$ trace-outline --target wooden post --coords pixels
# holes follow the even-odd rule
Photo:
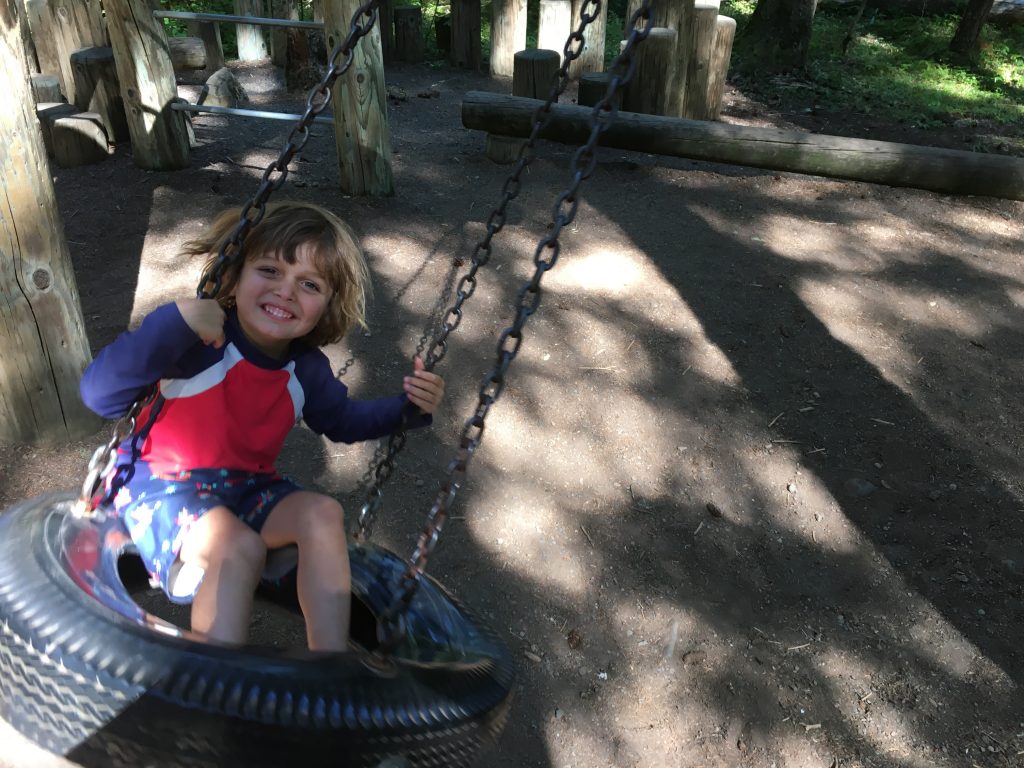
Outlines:
[[[355,47],[353,63],[347,74],[336,81],[333,91],[335,141],[337,149],[341,187],[346,194],[382,196],[394,194],[391,160],[391,150],[386,111],[386,92],[379,30],[374,26],[370,33],[361,39]],[[326,47],[332,51],[348,34],[352,16],[359,6],[358,0],[326,0],[324,4]]]
[[[715,162],[931,190],[946,194],[979,195],[1024,201],[1024,158],[816,134],[793,130],[753,127],[623,112],[600,140],[602,146]],[[540,103],[536,100],[472,90],[463,97],[462,120],[464,127],[488,131],[500,130],[507,135],[528,136],[532,128],[532,115]],[[542,138],[578,145],[588,140],[590,108],[555,103],[548,126],[539,134]]]
[[[21,29],[26,20],[16,2],[0,6],[0,82],[4,82],[6,108],[0,111],[0,221],[0,344],[5,358],[0,368],[0,438],[3,442],[53,444],[83,437],[97,429],[101,422],[84,407],[77,391],[81,375],[91,359],[73,269],[29,84]]]
[[[452,0],[452,41],[449,61],[453,66],[479,72],[481,65],[481,0]]]
[[[58,165],[65,168],[76,167],[97,162],[108,157],[108,138],[99,115],[89,112],[78,113],[59,118],[53,122],[51,129],[51,137],[54,159]]]
[[[514,55],[526,47],[527,21],[527,0],[492,0],[490,75],[511,76],[514,72]]]
[[[651,29],[647,39],[635,49],[636,65],[633,76],[625,92],[623,99],[623,108],[627,111],[648,114],[663,115],[668,114],[670,92],[668,86],[672,81],[676,64],[677,38],[677,30],[661,27],[656,27]]]
[[[682,116],[691,119],[705,119],[708,114],[708,91],[709,69],[715,37],[719,7],[719,0],[696,0],[688,28],[685,34],[685,47],[683,53],[688,57],[682,101]]]
[[[564,48],[572,29],[572,0],[540,0],[538,28],[538,38],[537,49],[555,50],[560,55],[559,66],[564,53]]]
[[[213,72],[217,71],[225,66],[225,60],[220,25],[216,22],[198,22],[196,33],[204,43],[206,54],[206,66],[208,71]]]
[[[263,34],[262,27],[250,24],[236,24],[236,36],[239,61],[251,61],[265,58],[268,54],[267,47]],[[234,0],[234,15],[260,17],[264,16],[261,0]]]
[[[140,167],[152,170],[173,170],[187,167],[189,163],[189,143],[183,114],[172,110],[171,105],[177,96],[177,87],[162,23],[153,16],[152,6],[148,0],[105,0],[106,15],[121,93],[125,108],[132,145],[133,161]]]
[[[709,70],[707,109],[706,115],[704,119],[715,120],[719,119],[725,84],[727,78],[736,27],[736,21],[732,18],[721,15],[717,17],[715,39]]]
[[[422,25],[423,21],[421,6],[416,5],[399,6],[394,9],[395,42],[394,49],[394,58],[398,61],[404,61],[412,63],[418,63],[423,61],[425,44]]]
[[[169,37],[168,42],[168,48],[171,58],[172,66],[175,71],[186,70],[202,70],[207,68],[206,47],[203,41],[197,37]]]
[[[60,76],[63,93],[70,103],[75,101],[74,76],[70,63],[70,55],[80,48],[107,45],[99,0],[27,0],[26,5],[41,71]]]
[[[123,100],[121,96],[113,52],[110,47],[93,47],[79,50],[72,54],[71,61],[75,79],[76,105],[80,110],[96,113],[99,117],[110,142],[116,143],[128,140],[130,136]]]
[[[33,74],[31,77],[31,84],[33,96],[36,104],[41,103],[52,103],[61,101],[63,97],[60,86],[60,80],[56,75],[40,74]]]
[[[569,74],[573,79],[577,79],[585,72],[599,72],[604,70],[604,62],[607,20],[607,2],[602,2],[598,16],[587,27],[584,33],[584,44],[581,56],[574,60],[570,66]],[[580,23],[580,16],[586,0],[573,0],[573,8],[571,25],[573,29],[577,29]]]
[[[271,51],[272,61],[275,66],[285,67],[287,63],[288,37],[288,29],[283,27],[273,27],[270,34],[271,40]],[[271,13],[273,18],[295,20],[299,20],[299,10],[296,0],[271,0]],[[209,67],[214,71],[224,65],[222,63],[217,68]]]
[[[395,27],[394,4],[393,0],[379,0],[378,11],[378,28],[380,33],[383,61],[388,64],[395,59]]]

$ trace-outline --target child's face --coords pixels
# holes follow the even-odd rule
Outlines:
[[[242,267],[234,292],[240,326],[249,340],[265,353],[276,358],[284,358],[291,341],[305,336],[317,326],[331,298],[331,290],[327,281],[314,264],[310,246],[303,244],[296,251],[296,262],[291,264],[273,254],[258,255],[246,260]]]

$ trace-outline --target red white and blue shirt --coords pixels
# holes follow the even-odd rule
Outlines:
[[[272,359],[249,342],[239,326],[235,310],[228,310],[225,326],[226,343],[219,349],[204,344],[187,324],[174,303],[161,306],[148,315],[137,330],[124,333],[99,353],[83,375],[80,388],[85,405],[106,419],[120,417],[156,381],[159,397],[142,411],[136,422],[138,430],[148,430],[139,447],[138,459],[147,462],[154,473],[161,474],[201,468],[223,468],[257,473],[272,472],[288,432],[301,419],[315,432],[337,442],[351,443],[383,437],[397,430],[408,401],[404,394],[367,401],[349,399],[347,387],[336,378],[324,352],[295,341],[287,360]],[[416,409],[407,426],[425,426],[432,421]]]

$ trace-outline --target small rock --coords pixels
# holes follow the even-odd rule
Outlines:
[[[529,651],[525,651],[524,654],[526,658],[534,662],[538,663],[542,661],[541,657],[535,653]]]
[[[942,494],[937,490],[933,490],[928,494],[928,498],[932,501],[937,501],[941,498]]]
[[[435,88],[429,88],[419,92],[417,95],[420,98],[439,98],[441,94],[439,90]]]
[[[581,634],[577,629],[573,628],[568,633],[566,639],[568,645],[570,649],[575,650],[579,648],[583,642],[583,638]]]
[[[854,497],[859,498],[867,497],[877,491],[878,487],[866,480],[859,478],[850,478],[844,482],[844,488],[848,494]]]
[[[723,511],[713,502],[708,501],[706,505],[706,510],[712,517],[719,518],[723,518]]]
[[[787,486],[787,490],[791,493],[795,493],[797,492],[797,488],[796,484],[790,482]]]

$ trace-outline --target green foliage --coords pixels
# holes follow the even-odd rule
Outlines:
[[[820,8],[815,18],[807,69],[800,79],[756,76],[756,61],[751,61],[751,44],[741,34],[757,0],[723,0],[723,13],[736,18],[738,31],[733,53],[733,64],[755,74],[743,86],[787,108],[802,106],[885,114],[889,118],[922,128],[959,118],[990,120],[1001,123],[1024,124],[1024,28],[1019,25],[1004,27],[986,26],[982,32],[980,53],[975,61],[961,61],[947,49],[960,18],[956,16],[923,17],[868,10],[856,25],[855,36],[844,55],[842,45],[854,19],[855,8]]]
[[[166,10],[195,13],[209,13],[233,15],[235,13],[233,0],[169,0],[166,4]],[[221,24],[220,28],[224,54],[227,59],[237,58],[236,28],[234,24]],[[189,36],[187,22],[175,19],[164,19],[163,23],[168,36]]]

